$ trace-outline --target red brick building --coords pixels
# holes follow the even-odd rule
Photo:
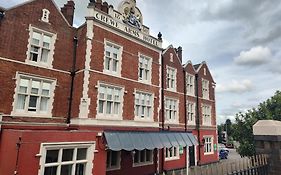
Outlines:
[[[52,0],[33,0],[8,9],[0,8],[0,114],[0,174],[78,175],[93,174],[102,175],[133,174],[138,175],[160,173],[167,171],[180,170],[190,165],[211,163],[218,160],[216,149],[216,121],[214,88],[215,84],[206,64],[194,65],[189,62],[183,66],[181,48],[176,49],[171,46],[163,51],[161,34],[156,38],[150,35],[149,28],[143,25],[143,17],[134,0],[124,0],[117,9],[100,0],[89,2],[85,23],[77,28],[72,27],[75,5],[73,1],[68,1],[60,10]]]

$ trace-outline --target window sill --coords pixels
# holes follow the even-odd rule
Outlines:
[[[31,113],[21,112],[13,112],[12,111],[11,116],[20,117],[24,117],[39,118],[52,118],[52,114],[51,113],[47,114],[34,113],[30,112]]]
[[[107,173],[109,171],[111,171],[120,170],[120,166],[116,167],[106,168]]]
[[[40,63],[28,60],[26,60],[25,63],[26,63],[33,66],[43,68],[53,68],[53,66],[52,65]]]
[[[145,122],[149,123],[150,122],[154,122],[153,119],[148,118],[150,119],[142,118],[140,118],[136,116],[135,115],[134,121],[139,122]]]
[[[165,161],[172,161],[179,160],[181,158],[179,156],[175,157],[165,158]]]
[[[209,153],[204,153],[204,155],[213,155],[215,153],[213,152],[207,152]]]
[[[165,121],[165,124],[171,124],[178,125],[179,123],[179,121]]]
[[[153,165],[153,161],[149,162],[141,163],[133,163],[133,167],[139,167],[144,166]]]
[[[121,73],[117,72],[112,72],[107,70],[103,70],[103,73],[107,75],[116,77],[120,78],[121,77]]]
[[[141,83],[148,85],[151,85],[151,81],[147,80],[149,81],[138,79],[138,82]]]
[[[122,117],[114,115],[102,115],[98,114],[96,117],[97,120],[109,120],[116,121],[114,120],[118,121],[123,120]]]
[[[165,90],[172,92],[177,92],[176,89],[174,89],[166,88]]]

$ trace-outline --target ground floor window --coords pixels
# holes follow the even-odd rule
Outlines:
[[[107,170],[113,170],[120,169],[121,152],[119,151],[113,151],[109,150],[107,153],[107,162],[106,166]]]
[[[207,136],[205,137],[204,138],[205,141],[204,146],[204,154],[212,154],[213,152],[213,137]]]
[[[170,148],[166,148],[165,151],[165,160],[170,160],[179,159],[179,147],[172,147]]]
[[[140,150],[135,150],[134,152],[133,163],[134,161],[134,166],[138,166],[143,165],[152,164],[153,162],[153,151],[151,150],[144,150],[138,151]]]
[[[91,173],[93,157],[94,154],[93,149],[93,143],[77,143],[73,144],[69,143],[63,144],[53,144],[42,144],[42,148],[41,150],[42,154],[41,161],[40,175],[86,175]]]

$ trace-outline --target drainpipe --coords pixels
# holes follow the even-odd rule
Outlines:
[[[68,113],[67,120],[67,124],[70,124],[71,116],[72,105],[73,97],[74,81],[76,70],[76,60],[77,46],[78,40],[76,36],[73,39],[73,44],[74,42],[73,49],[73,60],[71,74],[71,85],[70,89],[69,102]]]
[[[186,90],[186,72],[183,67],[184,81],[184,105],[185,107],[184,111],[185,121],[185,133],[187,130],[187,106],[185,105],[187,105]]]
[[[164,58],[161,54],[161,79],[162,77],[161,86],[161,114],[162,122],[162,126],[161,130],[164,131],[165,129],[165,121],[164,106],[164,67],[163,62],[164,64]],[[161,164],[162,172],[164,171],[164,166],[165,156],[164,152],[165,154],[165,148],[163,148],[162,151],[162,160]]]
[[[198,137],[197,137],[199,145],[198,152],[198,162],[202,161],[201,160],[201,153],[200,142],[201,144],[200,137],[200,123],[199,108],[199,89],[198,80],[199,82],[198,78],[198,74],[196,72],[195,76],[196,96],[196,117],[197,115],[196,120],[196,128]]]
[[[184,68],[183,67],[184,81],[184,105],[182,105],[186,108],[184,110],[185,126],[185,132],[187,132],[187,105],[186,90],[186,72]],[[186,174],[188,175],[189,159],[188,161],[189,157],[189,148],[190,147],[186,146],[186,157],[185,161],[186,167]]]
[[[21,136],[20,138],[19,136],[18,141],[16,144],[17,152],[16,159],[16,163],[14,173],[14,175],[18,175],[18,171],[19,159],[20,148],[22,143],[21,142]]]

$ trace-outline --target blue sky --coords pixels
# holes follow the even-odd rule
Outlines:
[[[228,118],[233,119],[237,112],[244,112],[256,106],[261,102],[272,96],[276,90],[280,90],[281,84],[281,52],[280,48],[281,42],[280,38],[281,24],[279,21],[281,16],[281,1],[273,0],[197,0],[156,0],[150,1],[146,0],[137,0],[137,5],[142,12],[145,25],[150,27],[152,35],[156,36],[159,31],[163,34],[164,46],[171,44],[176,47],[183,46],[183,59],[185,63],[189,59],[195,64],[206,61],[210,69],[217,84],[216,90],[217,112],[218,123],[224,122]],[[74,0],[76,3],[76,10],[75,25],[78,26],[83,23],[86,12],[86,7],[89,1],[85,0]],[[19,3],[24,2],[24,0],[1,0],[0,5],[7,8]],[[107,0],[107,2],[117,8],[121,0]],[[60,8],[67,0],[55,0]]]

